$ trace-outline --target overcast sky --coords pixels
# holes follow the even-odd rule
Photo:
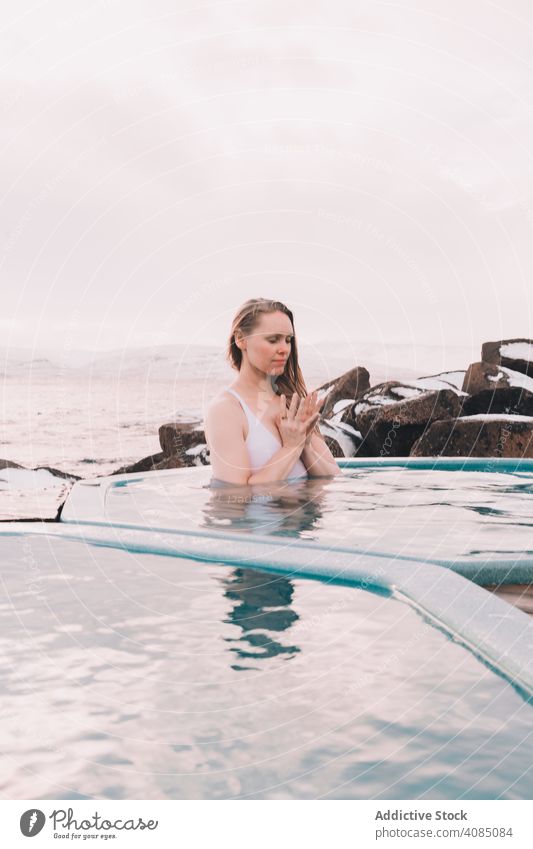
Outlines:
[[[26,3],[2,0],[0,263],[3,283],[2,340],[5,345],[41,348],[63,344],[94,350],[167,343],[223,343],[235,308],[249,296],[280,297],[296,310],[298,335],[311,344],[325,338],[351,344],[355,339],[449,345],[533,334],[533,8],[529,0],[507,0],[504,6],[482,0],[360,2],[356,0],[253,0],[217,2],[109,0]]]

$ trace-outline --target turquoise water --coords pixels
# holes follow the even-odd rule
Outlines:
[[[532,708],[508,683],[409,607],[388,595],[325,582],[297,580],[256,571],[91,546],[59,539],[23,536],[2,539],[4,594],[0,609],[2,714],[1,793],[8,798],[512,798],[532,798],[531,762]]]
[[[210,468],[192,469],[182,478],[175,475],[146,477],[117,483],[106,493],[105,517],[113,523],[130,523],[153,528],[207,529],[295,537],[345,547],[434,560],[510,558],[533,556],[533,473],[516,473],[440,470],[392,467],[346,469],[338,478],[250,488],[210,488]]]
[[[330,580],[308,580],[247,568],[139,552],[108,547],[29,533],[0,538],[4,594],[0,607],[2,715],[0,790],[6,798],[233,798],[530,799],[533,791],[532,756],[533,704],[474,654],[387,591],[364,589]],[[531,476],[522,472],[372,467],[347,470],[338,479],[258,488],[209,488],[209,468],[115,480],[105,496],[88,486],[85,519],[111,522],[105,545],[113,545],[113,525],[225,532],[242,541],[249,533],[289,542],[294,539],[409,558],[486,561],[527,557],[531,552]],[[490,614],[497,634],[505,605]]]

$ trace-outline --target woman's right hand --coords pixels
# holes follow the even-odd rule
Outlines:
[[[285,395],[280,395],[280,407],[276,423],[279,431],[283,447],[300,448],[303,450],[306,440],[309,426],[314,426],[318,418],[318,414],[308,415],[307,407],[295,392],[292,397],[290,406],[287,408]]]

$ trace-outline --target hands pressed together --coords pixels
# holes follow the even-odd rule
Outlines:
[[[315,426],[320,416],[320,409],[325,399],[317,400],[317,391],[313,392],[302,398],[294,393],[288,408],[285,395],[281,395],[279,401],[279,411],[276,421],[283,447],[299,447],[303,450],[310,441]]]

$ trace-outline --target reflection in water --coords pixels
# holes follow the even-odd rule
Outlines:
[[[305,533],[317,529],[322,517],[322,506],[329,486],[334,478],[313,478],[295,482],[283,481],[277,483],[249,486],[237,486],[212,479],[210,489],[210,496],[203,510],[203,527],[281,536],[304,537],[310,535]]]
[[[210,497],[203,511],[203,527],[262,534],[297,537],[315,529],[322,516],[321,507],[330,479],[312,479],[296,482],[282,482],[259,486],[237,486],[212,481]],[[228,642],[235,643],[230,649],[241,660],[264,660],[283,654],[288,660],[301,650],[297,645],[285,645],[275,636],[289,629],[299,618],[291,606],[294,589],[291,581],[286,577],[249,569],[238,568],[222,582],[226,597],[235,603],[226,621],[239,627],[243,631],[239,638],[227,638]],[[237,671],[255,668],[248,665],[234,664],[232,668]]]
[[[234,570],[231,576],[222,580],[222,584],[226,587],[225,596],[236,603],[225,621],[235,625],[242,629],[242,635],[238,638],[226,638],[226,642],[237,643],[229,649],[242,659],[267,659],[282,654],[292,658],[300,649],[296,645],[284,645],[273,637],[273,633],[287,630],[300,618],[290,606],[294,590],[292,582],[284,576],[278,576],[252,569],[238,569]],[[231,665],[234,670],[239,671],[253,667],[239,665]]]

